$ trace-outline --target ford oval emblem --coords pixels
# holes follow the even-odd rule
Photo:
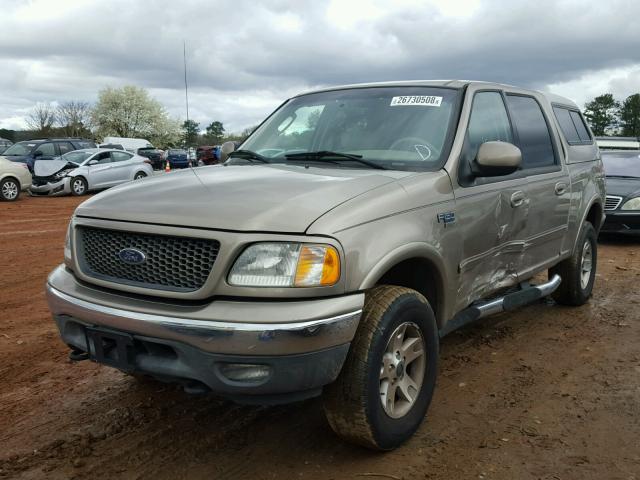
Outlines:
[[[118,252],[118,256],[122,262],[129,264],[136,265],[144,263],[146,260],[146,255],[142,251],[132,248],[124,248]]]

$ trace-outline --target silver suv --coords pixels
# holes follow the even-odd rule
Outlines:
[[[267,118],[236,151],[233,144],[223,145],[224,165],[198,168],[113,188],[79,205],[69,226],[63,265],[50,274],[46,289],[51,310],[73,360],[89,359],[130,372],[183,383],[187,391],[211,391],[244,403],[282,403],[323,394],[327,419],[338,435],[372,449],[391,450],[411,436],[424,418],[436,384],[439,339],[455,329],[490,314],[515,309],[551,294],[559,304],[580,305],[588,300],[594,284],[597,255],[596,235],[603,221],[604,177],[598,148],[576,105],[565,98],[498,84],[456,81],[420,81],[348,86],[326,89],[291,98]],[[549,277],[533,285],[533,276],[546,271]]]

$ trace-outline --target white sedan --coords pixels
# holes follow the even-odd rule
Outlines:
[[[35,162],[33,181],[29,192],[33,195],[53,196],[71,194],[76,196],[83,195],[92,190],[104,189],[134,180],[138,180],[153,175],[153,170],[149,160],[144,157],[120,150],[112,149],[99,149],[95,148],[72,151],[52,160],[40,160]]]

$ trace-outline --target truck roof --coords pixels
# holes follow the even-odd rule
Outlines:
[[[358,88],[383,87],[396,87],[419,86],[443,87],[459,89],[471,85],[480,85],[487,88],[517,88],[521,90],[539,94],[544,96],[552,103],[556,103],[578,108],[575,102],[567,98],[552,93],[518,87],[511,85],[492,82],[468,80],[410,80],[406,81],[396,81],[380,82],[352,84],[328,87],[305,92],[297,96],[315,93],[339,90]]]

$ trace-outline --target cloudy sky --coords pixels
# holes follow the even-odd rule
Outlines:
[[[580,104],[600,93],[611,92],[620,99],[640,90],[640,0],[579,1],[575,0],[420,0],[252,0],[0,0],[0,128],[21,128],[24,116],[35,103],[71,100],[95,101],[101,87],[133,84],[146,88],[163,103],[172,116],[184,119],[183,39],[187,45],[190,116],[204,126],[214,119],[222,121],[228,131],[238,131],[257,122],[290,95],[319,86],[370,81],[457,78],[497,81],[551,91],[570,97]]]

